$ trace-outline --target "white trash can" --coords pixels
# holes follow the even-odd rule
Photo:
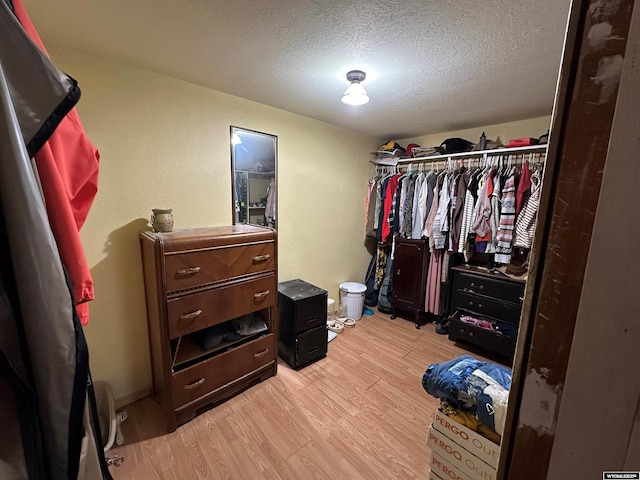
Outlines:
[[[362,317],[364,306],[364,301],[366,289],[366,285],[355,282],[344,282],[339,285],[340,297],[340,303],[346,303],[348,311],[348,316],[354,320],[358,320]]]

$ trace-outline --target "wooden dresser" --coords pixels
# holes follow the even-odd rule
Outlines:
[[[154,396],[164,409],[169,431],[194,417],[200,409],[224,401],[252,385],[277,374],[277,250],[275,230],[256,226],[236,225],[232,226],[181,230],[168,233],[142,232],[140,236],[144,274],[152,365]],[[261,329],[238,329],[248,319],[259,324]]]

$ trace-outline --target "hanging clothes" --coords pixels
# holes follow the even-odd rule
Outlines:
[[[431,252],[428,272],[427,277],[427,283],[425,295],[425,312],[435,315],[440,315],[441,311],[440,299],[441,295],[441,283],[443,250],[437,250]]]
[[[34,156],[50,222],[63,263],[71,278],[76,306],[82,325],[87,325],[89,321],[89,310],[87,302],[95,298],[93,281],[78,232],[84,223],[97,192],[98,180],[99,152],[87,138],[76,110],[72,109],[62,120],[47,142],[39,149],[30,153]],[[21,0],[13,0],[15,14],[32,41],[46,54],[45,48],[23,5]]]
[[[31,152],[38,151],[80,97],[76,82],[56,68],[28,37],[6,2],[0,2],[0,161],[0,213],[0,262],[0,406],[3,420],[13,419],[6,429],[4,421],[0,444],[4,457],[0,464],[0,478],[51,479],[111,479],[104,457],[90,379],[87,347],[55,239],[52,232],[39,186],[29,158]]]
[[[384,176],[379,179],[376,184],[376,196],[375,209],[374,224],[373,228],[378,232],[380,232],[380,213],[383,207],[382,196],[382,191],[386,181],[390,176]],[[377,235],[381,237],[381,232]]]
[[[384,188],[383,196],[384,200],[383,207],[381,210],[382,217],[381,215],[380,225],[381,237],[378,241],[386,242],[391,234],[391,225],[389,222],[389,217],[392,210],[393,201],[397,187],[400,175],[393,175],[386,181],[386,185]]]
[[[402,191],[402,182],[406,175],[400,175],[399,174],[395,192],[393,196],[391,209],[389,213],[388,220],[390,230],[390,234],[398,233],[399,229],[400,221],[400,207]]]
[[[528,162],[525,162],[523,165],[521,174],[517,189],[516,196],[516,216],[518,216],[525,202],[528,198],[531,192],[531,173]]]
[[[385,278],[387,262],[390,251],[388,247],[379,244],[376,253],[376,273],[375,282],[376,290],[379,290]]]
[[[418,176],[417,174],[411,172],[406,179],[403,188],[404,201],[402,207],[401,223],[400,234],[406,238],[412,238],[412,226],[415,186]]]
[[[438,209],[438,204],[440,196],[439,176],[435,176],[435,181],[432,193],[432,199],[428,214],[425,221],[423,232],[423,236],[429,238],[429,247],[432,252],[435,248],[435,243],[433,232],[434,222]]]
[[[449,216],[450,194],[450,179],[448,174],[443,174],[443,182],[439,192],[439,198],[437,211],[433,223],[433,230],[432,232],[435,249],[442,249],[446,248],[447,242],[447,237],[449,233]]]
[[[521,247],[529,249],[532,245],[535,233],[537,213],[539,206],[541,191],[541,168],[536,168],[531,174],[531,191],[530,195],[525,201],[521,211],[517,218],[515,228],[515,236],[513,245],[517,247]]]
[[[422,236],[423,220],[420,214],[420,195],[422,190],[422,186],[427,174],[423,172],[418,174],[415,183],[414,190],[412,216],[411,223],[412,221],[411,238],[414,239],[420,239]]]
[[[427,173],[422,185],[422,190],[419,199],[419,222],[420,234],[418,238],[427,237],[428,239],[429,235],[427,232],[427,220],[430,214],[436,187],[438,182],[438,176],[432,171]],[[429,228],[432,228],[433,220],[431,220]]]
[[[466,253],[468,251],[467,247],[469,242],[469,234],[471,230],[471,226],[474,220],[474,210],[478,194],[478,171],[477,171],[470,174],[466,192],[465,193],[465,199],[464,208],[461,225],[460,241],[457,252],[465,254],[465,260],[468,261],[469,259]]]
[[[491,212],[489,221],[491,229],[491,236],[488,242],[488,248],[486,249],[486,253],[495,253],[500,220],[500,212],[501,182],[501,175],[497,171],[493,178],[492,192],[490,197],[491,207]]]
[[[487,192],[491,182],[489,176],[483,182],[478,190],[478,199],[476,203],[475,216],[474,222],[471,226],[471,231],[476,233],[477,237],[486,237],[491,231],[489,222],[491,211],[491,207],[490,198]]]
[[[464,213],[466,206],[466,197],[468,185],[470,178],[468,170],[462,168],[454,183],[454,198],[452,215],[452,230],[453,234],[451,248],[453,252],[458,252],[461,244],[464,244],[463,229],[462,231]]]
[[[498,234],[497,232],[496,253],[494,259],[496,263],[508,264],[511,259],[511,247],[513,239],[513,231],[515,227],[515,217],[516,209],[515,204],[516,200],[515,193],[515,168],[512,168],[502,191],[501,210]]]

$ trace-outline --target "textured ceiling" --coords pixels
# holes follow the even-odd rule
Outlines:
[[[384,138],[399,138],[546,115],[551,111],[570,0],[493,0],[489,2],[474,0],[138,0],[22,0],[45,43],[52,41],[252,100]],[[339,100],[347,85],[346,72],[355,68],[368,73],[363,83],[372,101],[361,107],[343,105]]]

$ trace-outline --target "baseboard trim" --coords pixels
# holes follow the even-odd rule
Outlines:
[[[152,391],[152,388],[146,388],[124,396],[120,398],[116,399],[115,404],[116,410],[120,409],[135,402],[144,398],[151,395]]]

